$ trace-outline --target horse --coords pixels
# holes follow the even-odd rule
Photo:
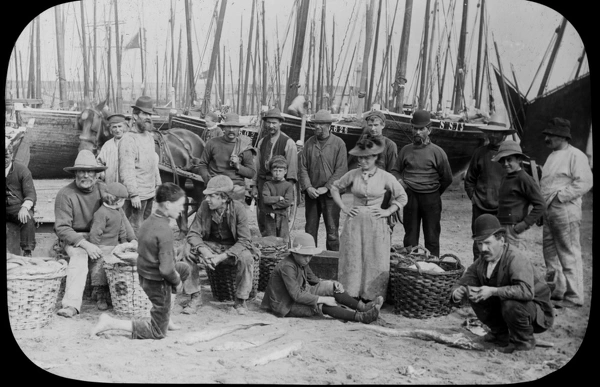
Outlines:
[[[107,113],[104,107],[104,103],[101,103],[94,108],[90,107],[83,110],[77,117],[77,129],[82,132],[79,137],[80,141],[78,152],[84,149],[90,150],[96,155],[104,143],[112,137],[107,120]]]

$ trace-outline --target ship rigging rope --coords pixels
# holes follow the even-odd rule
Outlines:
[[[556,38],[556,34],[553,34],[549,44],[540,64],[533,78],[530,86],[525,95],[526,97],[529,93],[529,92],[533,86],[533,84],[538,75],[541,68],[546,59],[546,58],[551,50],[551,48],[554,44]]]

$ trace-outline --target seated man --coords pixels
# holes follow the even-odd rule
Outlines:
[[[553,311],[550,301],[550,289],[529,260],[522,253],[507,242],[506,231],[494,215],[484,214],[475,219],[473,238],[476,242],[480,253],[480,259],[476,260],[465,272],[452,291],[452,301],[459,302],[467,296],[475,313],[481,322],[489,327],[491,332],[485,335],[484,340],[505,347],[502,352],[524,351],[534,349],[536,342],[533,334],[543,332],[553,326]]]
[[[260,253],[251,243],[251,237],[245,205],[239,201],[231,199],[234,189],[234,184],[228,176],[218,175],[209,180],[204,193],[206,199],[201,204],[187,235],[187,241],[190,246],[191,259],[194,263],[203,262],[207,269],[214,270],[218,264],[237,265],[236,286],[236,291],[234,307],[240,314],[246,314],[247,310],[246,302],[252,289],[253,283],[253,266],[255,257]],[[197,293],[196,300],[200,294],[198,270],[192,270],[190,277],[184,284],[185,293],[192,294],[192,302],[194,302],[194,293]]]
[[[26,166],[17,162],[13,162],[13,152],[12,145],[8,144],[5,147],[5,172],[6,194],[6,221],[20,226],[20,246],[23,251],[23,256],[31,257],[36,245],[35,234],[35,225],[33,208],[37,199],[36,192],[31,173]]]
[[[100,171],[104,171],[106,167],[98,165],[92,152],[88,150],[80,150],[73,167],[65,167],[64,171],[75,173],[75,180],[60,190],[57,194],[55,202],[55,224],[54,229],[61,245],[69,257],[65,293],[62,300],[62,307],[57,314],[64,317],[72,317],[80,312],[83,294],[89,269],[91,273],[91,282],[99,304],[103,303],[107,288],[107,281],[103,266],[103,249],[89,241],[89,234],[94,214],[102,204],[102,196],[106,186],[105,184],[97,180],[97,175]],[[131,227],[126,220],[126,227]]]
[[[377,320],[383,301],[383,297],[379,296],[373,301],[366,304],[356,300],[345,292],[341,283],[336,281],[322,280],[316,277],[308,265],[313,255],[320,253],[322,249],[316,247],[313,237],[306,233],[299,233],[294,239],[292,246],[289,250],[291,254],[280,261],[271,273],[265,294],[260,308],[269,309],[276,315],[282,317],[308,317],[325,314],[340,320],[360,322],[367,324]],[[338,303],[351,308],[349,309],[338,306]]]

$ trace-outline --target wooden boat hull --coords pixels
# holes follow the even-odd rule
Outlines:
[[[180,128],[192,131],[193,132],[202,138],[204,131],[206,128],[206,124],[205,120],[199,117],[195,116],[178,114],[171,117],[169,123],[168,128]],[[240,130],[240,133],[249,137],[252,139],[253,144],[255,144],[257,140],[258,134],[258,128],[252,127],[245,127]]]

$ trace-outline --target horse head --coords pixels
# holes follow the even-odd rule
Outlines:
[[[102,103],[94,108],[86,108],[80,113],[77,119],[77,127],[81,132],[80,137],[80,143],[78,151],[85,149],[89,150],[96,154],[103,144],[112,137],[109,128],[107,120],[106,121],[107,115]]]

